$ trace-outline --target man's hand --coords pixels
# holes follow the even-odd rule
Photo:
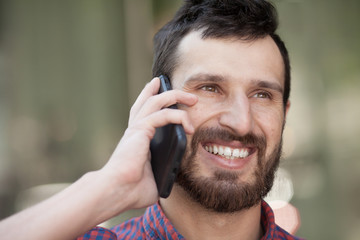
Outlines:
[[[95,226],[128,209],[144,207],[156,202],[159,198],[150,163],[150,142],[155,133],[155,129],[170,123],[182,124],[187,134],[192,134],[194,130],[187,114],[184,110],[165,108],[171,105],[178,103],[189,106],[194,105],[197,101],[197,96],[177,90],[170,91],[157,95],[160,84],[158,77],[154,79],[146,85],[133,106],[130,113],[129,125],[109,161],[102,169],[86,174],[73,184],[61,192],[41,203],[23,211],[0,222],[1,239],[27,239],[31,240],[52,239],[56,240],[74,239]]]
[[[154,203],[159,199],[158,194],[150,163],[150,142],[155,133],[155,129],[170,123],[178,124],[182,124],[186,133],[192,134],[194,130],[187,114],[184,110],[165,108],[177,103],[189,106],[193,105],[198,101],[195,95],[178,90],[173,90],[158,94],[160,83],[159,78],[155,78],[147,84],[138,97],[131,109],[130,114],[128,127],[108,163],[102,170],[103,174],[113,179],[116,186],[112,186],[115,190],[121,188],[118,195],[126,196],[128,208],[138,208],[147,206]]]

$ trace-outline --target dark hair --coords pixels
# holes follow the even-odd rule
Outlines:
[[[203,38],[219,38],[236,37],[243,40],[255,40],[270,35],[278,47],[283,58],[285,69],[285,79],[283,100],[285,105],[288,101],[290,90],[290,65],[288,53],[284,43],[281,39],[275,32],[278,26],[277,13],[275,7],[269,2],[265,0],[185,0],[183,5],[176,13],[173,19],[157,32],[154,38],[154,53],[153,76],[158,76],[163,73],[171,78],[174,70],[177,64],[177,49],[180,42],[188,33],[192,31],[201,30]]]

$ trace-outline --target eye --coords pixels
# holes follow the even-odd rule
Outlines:
[[[219,92],[217,87],[212,85],[204,85],[206,86],[202,86],[201,89],[205,91],[217,93]]]
[[[255,94],[254,93],[253,97],[258,98],[271,99],[271,94],[267,92],[259,92]]]

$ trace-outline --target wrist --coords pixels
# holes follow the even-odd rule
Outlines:
[[[91,204],[94,208],[93,217],[97,219],[98,223],[105,221],[113,217],[130,208],[130,202],[128,199],[128,195],[125,188],[126,188],[124,184],[120,182],[118,178],[111,176],[111,173],[101,169],[101,170],[90,172],[85,174],[80,180],[82,187],[87,194],[87,198],[91,199]]]

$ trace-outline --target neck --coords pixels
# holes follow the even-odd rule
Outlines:
[[[187,239],[224,239],[224,235],[228,239],[260,239],[262,235],[261,218],[261,205],[260,203],[251,208],[232,213],[219,213],[206,209],[199,204],[193,201],[183,189],[177,185],[175,185],[169,198],[160,200],[161,206],[165,214],[180,234],[184,236]]]

